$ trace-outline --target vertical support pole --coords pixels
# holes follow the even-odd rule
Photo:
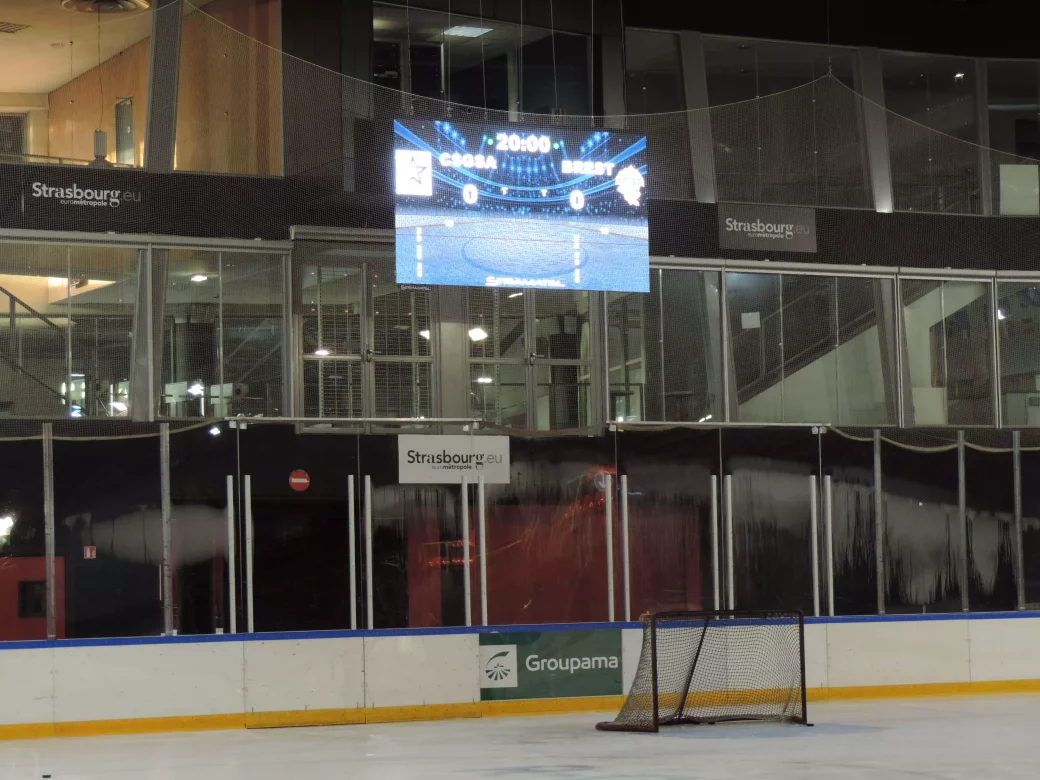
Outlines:
[[[487,541],[485,484],[483,476],[478,479],[478,518],[480,541],[480,577],[482,621],[483,626],[488,626],[488,600],[487,577]]]
[[[372,500],[371,477],[367,473],[364,478],[364,505],[365,539],[366,592],[366,622],[368,630],[374,630],[374,617],[373,570],[372,550],[373,546],[372,535]]]
[[[875,532],[875,554],[877,605],[878,615],[885,615],[885,601],[886,581],[884,552],[885,536],[885,523],[884,498],[882,482],[881,438],[879,429],[875,429],[873,433],[874,443],[874,498]]]
[[[174,170],[179,68],[181,40],[182,3],[177,0],[157,0],[152,13],[152,32],[150,42],[147,105],[145,132],[144,167],[154,172],[170,172]]]
[[[282,256],[282,368],[283,372],[281,408],[285,416],[296,416],[295,387],[302,384],[302,377],[296,376],[296,372],[301,363],[297,358],[299,354],[294,347],[296,342],[294,332],[292,258],[290,254]]]
[[[824,516],[826,587],[828,604],[828,615],[832,617],[835,615],[834,570],[833,525],[833,502],[832,475],[824,475]]]
[[[959,532],[962,548],[960,562],[961,596],[962,611],[969,612],[969,550],[970,544],[966,512],[965,439],[964,430],[957,432],[958,489],[958,508]]]
[[[170,472],[170,454],[169,423],[160,423],[161,504],[162,544],[161,562],[163,622],[165,636],[176,634],[174,621],[173,567],[172,554],[172,518]]]
[[[226,479],[228,548],[227,553],[229,608],[229,632],[233,634],[237,633],[237,587],[235,541],[235,484],[233,475],[227,475]]]
[[[628,623],[631,619],[630,557],[629,542],[628,490],[627,475],[621,475],[620,480],[620,504],[622,544],[623,585],[624,589],[624,620]]]
[[[468,478],[463,474],[461,485],[462,538],[463,544],[463,585],[465,626],[470,627],[472,623],[471,584],[470,528],[469,491]]]
[[[798,616],[799,626],[799,648],[800,662],[801,684],[801,696],[802,712],[801,723],[808,726],[807,707],[807,686],[806,673],[805,650],[804,623],[804,616],[800,612]]]
[[[875,210],[884,213],[892,213],[894,205],[892,177],[887,129],[887,121],[880,51],[872,47],[859,48],[859,59],[861,79],[861,91],[866,99],[862,101],[867,149]]]
[[[720,294],[722,361],[722,381],[723,407],[724,421],[729,422],[734,421],[735,417],[739,417],[739,408],[736,402],[735,367],[732,352],[728,307],[727,273],[723,268],[720,272]]]
[[[53,429],[53,423],[42,423],[43,489],[43,498],[45,529],[46,626],[48,639],[56,639],[56,615],[55,538],[54,492]]]
[[[1015,574],[1017,594],[1016,610],[1025,610],[1025,583],[1023,538],[1021,460],[1021,452],[1020,431],[1015,430],[1013,434],[1014,509],[1015,553]]]
[[[994,421],[993,425],[998,428],[1003,428],[1002,397],[1002,373],[1000,349],[999,326],[1000,320],[999,313],[999,282],[995,277],[990,284],[991,302],[991,354],[993,379],[991,383],[992,393]],[[980,154],[984,152],[988,155],[988,149],[980,150]]]
[[[735,599],[735,592],[733,520],[732,475],[725,475],[724,480],[724,514],[726,555],[725,553],[726,568],[727,609],[732,610],[736,608]]]
[[[989,114],[988,93],[988,75],[987,60],[978,57],[974,60],[976,125],[977,130],[978,176],[978,183],[980,195],[979,212],[984,216],[990,216],[994,214],[993,201],[993,185],[990,152]]]
[[[695,199],[699,202],[714,203],[718,201],[714,161],[714,146],[712,139],[705,65],[703,38],[699,32],[683,31],[679,34],[681,63],[688,130],[689,151],[693,171]]]
[[[604,478],[606,549],[607,595],[607,622],[614,622],[615,618],[614,597],[614,548],[613,541],[612,478],[608,473]]]
[[[254,578],[253,565],[254,561],[253,526],[251,491],[251,475],[247,474],[244,477],[244,491],[245,539],[246,571],[247,632],[251,634],[255,632],[254,615]]]
[[[350,609],[350,624],[351,630],[357,630],[357,605],[356,582],[356,541],[355,518],[355,492],[354,475],[350,474],[347,481],[348,495],[348,534],[349,556],[349,587]]]
[[[817,479],[815,474],[809,476],[811,544],[812,584],[814,617],[820,617],[820,594],[819,547],[818,512]]]
[[[714,601],[714,610],[718,611],[722,608],[720,600],[719,538],[718,517],[718,476],[712,473],[711,478],[710,540],[712,551],[712,577]]]

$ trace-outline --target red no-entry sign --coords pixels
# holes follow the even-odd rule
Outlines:
[[[306,491],[310,485],[310,478],[307,472],[298,468],[289,475],[289,485],[294,491],[301,492]]]

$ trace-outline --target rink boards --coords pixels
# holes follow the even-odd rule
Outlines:
[[[567,626],[426,629],[15,642],[0,645],[0,738],[383,722],[533,713],[616,710],[636,671],[642,638],[638,624],[582,624]],[[807,681],[809,700],[1040,691],[1040,613],[1010,613],[809,619],[805,629]]]

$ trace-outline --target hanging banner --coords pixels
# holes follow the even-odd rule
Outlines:
[[[724,249],[807,252],[816,253],[816,236],[815,213],[814,209],[780,206],[767,206],[740,204],[718,204],[719,246]]]
[[[399,480],[400,484],[461,484],[463,475],[474,485],[482,476],[486,484],[508,484],[510,480],[509,436],[463,435],[422,435],[400,434],[398,440]]]

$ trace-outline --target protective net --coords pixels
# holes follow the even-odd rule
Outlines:
[[[800,612],[676,612],[649,614],[643,617],[643,644],[636,676],[616,720],[596,725],[600,730],[653,731],[664,725],[712,723],[744,720],[807,723],[804,670],[803,618]]]

